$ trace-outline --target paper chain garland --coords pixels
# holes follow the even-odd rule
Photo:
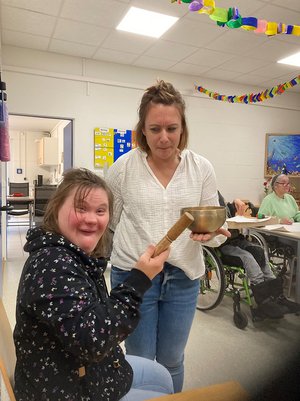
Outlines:
[[[206,89],[204,87],[195,85],[195,89],[199,92],[204,94],[216,100],[222,101],[226,101],[232,103],[247,103],[245,104],[252,103],[261,102],[267,99],[272,98],[275,96],[280,95],[285,92],[285,90],[292,88],[300,83],[300,75],[299,75],[293,79],[282,84],[277,85],[271,89],[267,89],[264,91],[256,94],[250,93],[252,94],[234,95],[232,96],[222,95],[216,92],[213,92]]]
[[[242,17],[239,12],[237,7],[231,7],[228,9],[217,7],[215,5],[215,0],[171,0],[171,3],[177,2],[178,4],[185,3],[189,3],[189,10],[193,12],[197,12],[201,14],[207,14],[212,20],[216,21],[218,26],[227,27],[232,29],[237,28],[241,28],[245,30],[253,31],[256,33],[264,33],[269,36],[273,36],[279,34],[284,34],[300,36],[300,25],[289,25],[282,23],[270,22],[253,17]]]

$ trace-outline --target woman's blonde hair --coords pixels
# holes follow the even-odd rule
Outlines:
[[[139,120],[136,126],[136,139],[137,145],[144,151],[148,153],[150,149],[143,131],[145,126],[145,121],[150,107],[155,104],[174,105],[179,111],[181,118],[182,132],[178,148],[183,151],[187,146],[189,133],[188,131],[185,114],[185,103],[182,96],[178,90],[176,90],[172,84],[159,79],[156,85],[147,88],[141,100],[138,110],[139,116]]]
[[[48,202],[43,219],[42,228],[46,231],[54,232],[58,234],[61,234],[58,223],[58,213],[61,207],[72,190],[76,188],[74,205],[82,203],[82,202],[93,188],[101,188],[107,193],[109,204],[109,222],[111,221],[113,213],[113,194],[104,179],[98,176],[89,170],[84,168],[75,168],[64,172],[62,180],[58,187]],[[108,225],[103,235],[100,239],[92,254],[95,257],[109,257],[108,253],[111,246],[110,242],[111,237],[108,231]]]

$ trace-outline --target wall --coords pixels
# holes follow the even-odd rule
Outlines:
[[[184,75],[82,59],[43,52],[4,46],[2,55],[3,65],[3,79],[7,82],[8,105],[10,113],[23,114],[32,114],[57,118],[74,119],[74,165],[87,167],[93,170],[93,131],[95,127],[133,128],[137,120],[137,108],[144,89],[152,84],[159,78],[170,81],[185,95],[190,133],[190,148],[208,158],[215,167],[219,188],[228,200],[239,197],[257,202],[263,197],[265,133],[299,133],[300,107],[300,94],[293,90],[287,91],[281,96],[256,105],[232,104],[212,100],[194,91],[194,83],[228,95],[258,92],[265,88],[256,88]]]

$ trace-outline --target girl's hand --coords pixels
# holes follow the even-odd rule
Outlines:
[[[231,235],[231,233],[227,230],[221,227],[221,228],[212,233],[201,233],[203,234],[192,233],[190,234],[190,238],[195,241],[202,242],[206,242],[210,240],[217,235],[225,235],[226,237],[230,237]]]
[[[156,257],[152,257],[154,253],[155,247],[154,245],[149,245],[145,252],[141,255],[135,266],[138,269],[144,273],[151,280],[158,274],[162,271],[165,262],[169,256],[170,252],[170,248],[169,248]]]
[[[293,224],[293,220],[288,218],[281,218],[280,221],[279,225],[280,224],[289,225]]]

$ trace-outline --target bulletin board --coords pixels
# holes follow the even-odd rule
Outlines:
[[[126,153],[130,150],[136,147],[136,138],[135,131],[131,130],[111,128],[98,128],[98,127],[94,129],[94,165],[95,169],[100,169],[111,166],[120,156]]]

